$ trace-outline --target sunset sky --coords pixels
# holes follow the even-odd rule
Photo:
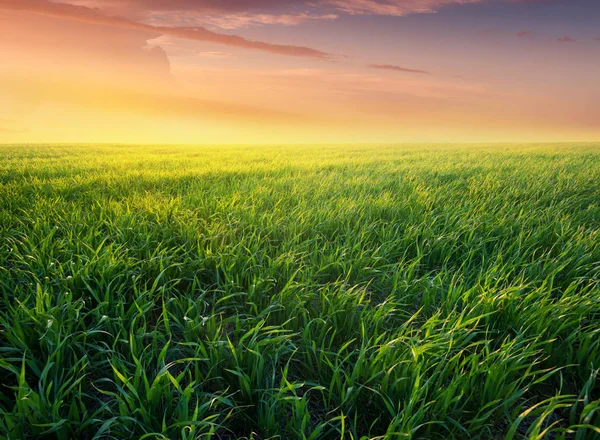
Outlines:
[[[226,144],[243,143],[450,142],[535,141],[571,141],[600,140],[600,0],[27,0],[0,0],[0,143],[27,142],[84,142]]]

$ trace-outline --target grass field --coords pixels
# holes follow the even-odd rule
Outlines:
[[[0,152],[0,438],[303,439],[431,438],[436,439],[600,439],[600,145],[497,145],[491,146],[191,147],[61,146],[2,146]]]

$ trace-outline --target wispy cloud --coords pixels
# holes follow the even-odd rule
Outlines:
[[[219,58],[231,56],[229,53],[214,51],[206,51],[202,52],[197,52],[196,54],[200,56]]]
[[[217,33],[200,26],[192,27],[173,27],[153,25],[118,17],[103,15],[96,9],[69,4],[54,3],[44,0],[0,0],[0,9],[26,12],[102,25],[124,29],[141,30],[155,33],[157,37],[161,35],[166,35],[191,40],[214,43],[218,44],[268,52],[281,55],[326,59],[333,58],[330,54],[310,47],[291,45],[286,45],[246,39],[240,36]]]
[[[525,4],[530,3],[549,3],[559,1],[557,0],[506,0],[507,2],[512,3],[521,3]]]
[[[388,64],[371,64],[367,66],[373,69],[388,70],[392,71],[408,73],[425,74],[430,74],[430,72],[424,70],[418,69],[408,68],[396,65]]]
[[[525,39],[533,39],[535,35],[533,32],[529,31],[522,31],[520,32],[516,33],[517,37]]]
[[[486,0],[230,0],[226,1],[220,0],[56,0],[62,3],[74,4],[97,8],[103,11],[125,16],[159,26],[170,25],[183,26],[194,25],[212,25],[227,29],[232,29],[262,24],[295,25],[311,20],[332,20],[341,15],[374,15],[401,16],[418,13],[433,13],[445,7],[480,3]]]
[[[577,41],[577,40],[569,36],[565,36],[557,39],[561,43],[573,43]]]
[[[26,93],[36,94],[35,90],[44,89],[44,101],[89,110],[124,112],[128,114],[142,114],[153,115],[159,112],[164,116],[207,120],[225,120],[229,119],[264,120],[283,122],[297,120],[300,116],[292,111],[276,110],[249,104],[235,103],[199,98],[142,87],[135,89],[121,85],[107,84],[97,79],[87,77],[78,79],[53,77],[51,81],[52,87],[46,87],[49,82],[47,78],[19,77],[8,75],[0,75],[0,82],[14,89],[21,88]],[[14,124],[7,124],[6,129],[15,132]],[[4,127],[0,120],[0,128]]]
[[[224,13],[215,12],[211,13],[190,11],[182,14],[181,11],[152,11],[147,13],[144,22],[152,25],[163,26],[196,26],[200,23],[204,25],[215,26],[224,29],[238,29],[261,25],[270,25],[291,26],[298,25],[306,21],[329,21],[337,19],[339,15],[330,13],[324,14],[311,13],[307,12],[275,14],[271,13],[254,13],[250,12]]]
[[[410,0],[406,1],[396,0],[326,0],[324,3],[333,5],[338,10],[353,15],[378,15],[401,16],[413,13],[430,13],[435,12],[443,7],[453,5],[460,5],[480,3],[483,0]]]

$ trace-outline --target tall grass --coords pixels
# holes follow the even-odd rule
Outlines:
[[[600,146],[586,145],[421,146],[258,147],[3,146],[0,150],[0,438],[283,439],[448,439],[600,439]]]

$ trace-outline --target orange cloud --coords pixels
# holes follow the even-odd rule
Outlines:
[[[164,50],[156,45],[149,45],[148,41],[157,38],[160,34],[143,30],[134,30],[123,28],[112,28],[107,32],[106,26],[42,14],[34,14],[11,10],[0,11],[0,27],[2,36],[0,50],[3,60],[3,72],[19,70],[25,72],[35,71],[42,77],[46,71],[58,70],[66,74],[74,72],[89,74],[109,74],[114,77],[121,77],[133,75],[139,78],[165,81],[170,79],[170,62]]]
[[[74,20],[92,24],[102,25],[117,28],[152,32],[161,35],[167,35],[192,40],[263,51],[281,55],[326,59],[331,58],[331,55],[319,50],[302,46],[274,44],[266,42],[249,40],[239,36],[222,34],[214,32],[202,27],[177,27],[155,26],[118,17],[107,16],[87,7],[60,3],[54,3],[44,0],[0,0],[0,9],[40,14],[52,17]]]

